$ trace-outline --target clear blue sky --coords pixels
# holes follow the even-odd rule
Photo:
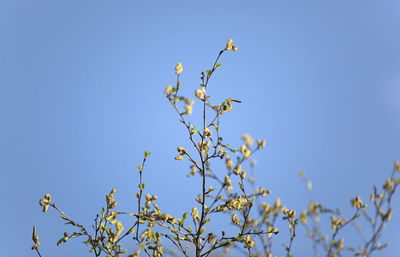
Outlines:
[[[46,193],[51,193],[56,203],[71,217],[88,226],[104,204],[105,196],[113,186],[117,188],[116,197],[122,209],[136,210],[135,195],[138,179],[136,166],[141,160],[144,148],[153,151],[144,173],[148,191],[158,195],[160,207],[176,215],[190,209],[199,184],[197,179],[187,179],[188,163],[174,161],[175,149],[187,141],[185,132],[162,92],[166,85],[175,81],[174,68],[177,62],[183,62],[183,91],[191,96],[199,84],[200,72],[208,68],[229,37],[233,38],[240,50],[235,53],[230,52],[222,58],[223,65],[210,84],[208,92],[218,102],[229,96],[243,101],[222,119],[224,140],[238,146],[243,132],[267,140],[267,148],[256,156],[258,162],[256,179],[260,185],[273,191],[270,201],[279,196],[284,204],[300,211],[307,205],[305,188],[296,174],[302,169],[312,181],[315,199],[341,208],[350,214],[349,199],[358,194],[367,200],[373,184],[380,185],[391,172],[394,161],[400,158],[400,2],[356,0],[312,1],[99,1],[0,0],[0,173],[0,192],[2,196],[0,245],[3,256],[36,256],[30,249],[32,225],[37,225],[43,256],[91,256],[78,239],[58,248],[55,242],[68,230],[54,212],[42,213],[37,201]],[[382,256],[396,257],[400,251],[400,196],[394,199],[394,215],[383,239],[392,243]],[[311,256],[311,248],[302,231],[293,247],[298,256]],[[345,243],[353,243],[351,236]]]

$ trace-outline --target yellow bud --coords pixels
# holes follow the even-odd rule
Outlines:
[[[138,250],[136,250],[135,254],[131,257],[139,257],[140,252],[139,248]]]
[[[389,177],[388,179],[387,177],[386,182],[383,187],[387,192],[390,192],[392,188],[393,184],[393,182]]]
[[[370,196],[370,202],[373,202],[375,198],[375,193],[372,193]]]
[[[194,103],[194,100],[190,100],[192,101],[189,101],[189,103],[185,105],[185,114],[190,115],[192,114],[192,107]]]
[[[396,160],[395,165],[394,167],[395,171],[399,171],[400,173],[400,164],[398,160],[397,162]]]
[[[385,219],[388,221],[390,221],[392,214],[392,209],[389,209],[385,216]]]
[[[230,51],[231,50],[233,46],[232,45],[233,40],[231,39],[229,39],[226,46],[225,50]]]
[[[271,194],[271,191],[270,190],[266,190],[262,187],[259,188],[259,192],[264,198],[267,194]]]
[[[280,202],[280,198],[276,198],[275,205],[274,203],[274,208],[279,208],[281,204]]]
[[[207,126],[204,130],[204,137],[208,137],[212,135],[212,132],[211,131]]]
[[[307,183],[307,190],[310,191],[312,190],[312,183],[313,182],[309,181]]]
[[[191,215],[192,216],[194,221],[196,220],[200,221],[200,217],[199,217],[197,208],[195,207],[193,207]]]
[[[254,140],[246,133],[242,135],[242,139],[244,140],[247,147],[251,147],[251,144],[252,146]]]
[[[235,170],[232,172],[236,175],[239,175],[242,169],[241,164],[239,164]]]
[[[48,194],[45,194],[44,198],[50,202],[51,200],[51,195],[47,193]]]
[[[231,170],[233,167],[233,163],[229,157],[230,156],[227,156],[225,162],[226,162],[226,166],[227,170]]]
[[[187,152],[185,148],[181,147],[179,147],[178,146],[177,151],[183,154],[185,154]]]
[[[175,70],[176,74],[180,74],[182,72],[183,68],[182,67],[182,63],[180,62],[178,62],[177,67],[176,65]]]
[[[253,240],[252,241],[250,236],[249,234],[246,236],[245,243],[244,247],[246,248],[250,248],[249,249],[253,247],[255,242]]]
[[[303,210],[300,217],[300,222],[304,225],[308,224],[307,223],[307,211],[305,210]]]
[[[175,160],[183,160],[183,155],[179,155],[175,157]]]
[[[151,195],[150,194],[146,194],[146,196],[145,196],[147,201],[151,201],[152,199]]]
[[[164,91],[165,94],[169,96],[171,92],[172,88],[171,85],[167,85],[167,86]]]
[[[250,149],[246,149],[243,157],[245,158],[243,159],[248,159],[251,153],[251,150]]]
[[[238,49],[238,47],[234,45],[232,45],[232,47],[233,51],[237,51]]]
[[[227,185],[227,190],[232,190],[233,188],[231,184],[231,182],[228,176],[225,176],[225,182],[224,180],[226,187]]]
[[[260,148],[264,148],[266,143],[266,140],[263,140],[257,139],[257,146]]]
[[[241,179],[243,179],[244,180],[246,176],[246,171],[242,171],[242,173],[240,175]]]
[[[42,198],[39,202],[40,206],[42,206],[49,203],[47,200],[43,199]]]
[[[36,226],[33,226],[33,230],[32,239],[33,240],[35,241],[36,235]]]
[[[171,224],[175,224],[177,222],[177,218],[175,216],[170,222]]]
[[[240,224],[240,220],[235,212],[234,214],[233,214],[231,219],[234,224],[239,225]]]
[[[120,231],[122,231],[124,228],[121,222],[117,222],[116,226],[117,232]]]
[[[198,89],[196,90],[195,91],[195,96],[201,100],[205,99],[204,98],[204,92],[202,90]]]

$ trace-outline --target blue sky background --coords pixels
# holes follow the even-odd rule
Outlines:
[[[267,149],[257,154],[256,178],[259,184],[273,191],[268,201],[280,197],[285,205],[300,211],[307,206],[307,193],[297,174],[302,169],[312,181],[315,199],[351,214],[349,199],[358,194],[366,200],[374,184],[380,186],[392,170],[394,161],[400,157],[400,1],[337,0],[330,1],[90,1],[0,0],[0,173],[0,192],[2,196],[0,245],[4,256],[36,256],[30,249],[32,225],[37,225],[43,256],[91,256],[78,239],[60,247],[55,244],[64,231],[70,231],[53,211],[43,214],[37,201],[46,193],[51,193],[54,201],[71,217],[88,226],[106,201],[104,197],[113,187],[117,188],[116,197],[122,210],[136,210],[135,195],[138,178],[136,166],[141,161],[144,148],[153,152],[145,169],[146,188],[158,195],[160,208],[177,215],[193,208],[193,198],[199,190],[199,179],[186,179],[189,163],[173,161],[177,147],[187,141],[185,131],[163,93],[165,86],[175,82],[174,68],[177,62],[183,62],[182,91],[191,97],[199,82],[200,72],[210,67],[219,50],[223,48],[228,38],[233,38],[240,51],[222,56],[222,66],[210,83],[208,92],[217,104],[229,96],[243,101],[223,118],[221,127],[225,141],[240,146],[242,132],[267,140]],[[382,238],[392,243],[386,251],[375,256],[396,257],[400,251],[400,196],[394,199],[394,215]],[[302,229],[293,246],[296,256],[311,256],[311,246]],[[359,242],[350,233],[344,244]],[[280,236],[287,240],[286,224]],[[278,244],[277,253],[283,253]]]

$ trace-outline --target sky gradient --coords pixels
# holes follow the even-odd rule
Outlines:
[[[175,82],[174,68],[177,62],[183,62],[182,92],[193,98],[200,81],[200,73],[211,66],[219,50],[225,47],[227,39],[232,38],[240,50],[222,56],[222,65],[209,85],[208,92],[216,103],[230,97],[241,100],[222,120],[221,130],[225,141],[237,146],[241,144],[240,136],[245,132],[256,138],[266,138],[268,147],[257,154],[256,181],[273,193],[268,202],[280,197],[285,205],[300,211],[308,206],[306,190],[297,174],[302,169],[313,183],[314,199],[333,207],[339,207],[347,214],[351,213],[349,200],[357,194],[367,200],[374,184],[380,186],[391,173],[395,160],[400,159],[400,2],[359,0],[313,1],[102,1],[0,0],[0,160],[2,205],[0,243],[4,256],[37,256],[30,249],[32,224],[37,226],[43,256],[91,256],[78,240],[70,240],[68,244],[57,248],[56,243],[64,231],[70,231],[53,211],[43,214],[38,203],[45,193],[51,193],[54,201],[71,217],[88,226],[105,203],[105,196],[113,187],[117,188],[116,198],[121,209],[136,210],[135,196],[138,180],[136,165],[141,162],[144,148],[152,152],[144,171],[147,191],[157,195],[160,208],[177,215],[189,211],[200,186],[198,178],[188,179],[189,163],[175,161],[176,147],[187,144],[186,132],[163,93],[165,86]],[[391,244],[381,256],[396,257],[400,251],[400,197],[395,196],[393,217],[382,238]],[[311,256],[311,244],[301,231],[293,246],[295,256]],[[198,111],[199,103],[195,103],[193,120],[199,122]],[[350,235],[345,242],[351,244],[353,239]],[[276,245],[277,253],[284,254]]]

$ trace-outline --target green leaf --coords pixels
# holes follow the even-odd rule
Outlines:
[[[218,63],[215,65],[215,69],[216,69],[222,65],[222,63]]]
[[[143,184],[139,184],[138,187],[142,190],[144,190],[145,186],[145,183],[141,183]]]
[[[129,231],[128,230],[128,234],[130,234],[134,233],[135,229],[135,227],[131,227]]]
[[[142,168],[138,163],[137,168],[140,170],[138,171],[142,171]]]

